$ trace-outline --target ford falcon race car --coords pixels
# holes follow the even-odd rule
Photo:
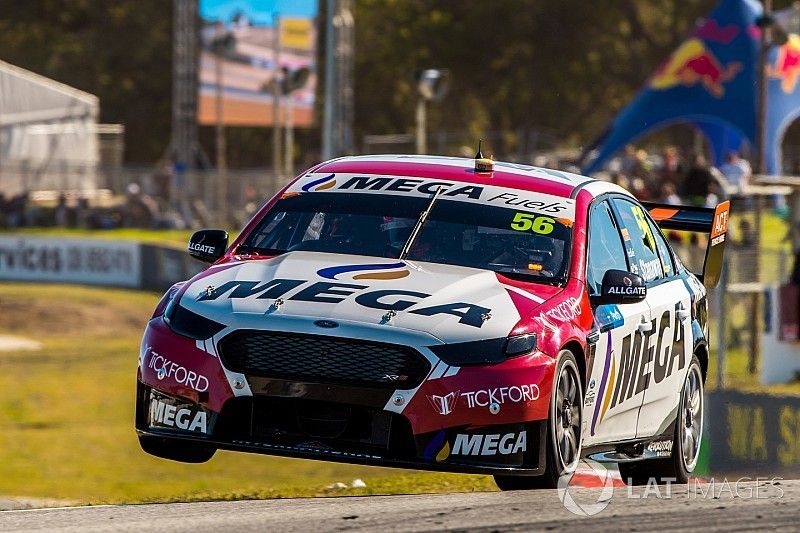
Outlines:
[[[584,457],[619,463],[622,476],[632,482],[670,477],[684,483],[697,464],[704,419],[703,386],[708,366],[707,289],[718,281],[728,222],[728,202],[713,209],[640,203],[621,187],[574,174],[489,160],[412,156],[345,157],[320,164],[295,179],[264,206],[230,245],[224,230],[199,230],[189,241],[189,253],[212,266],[167,290],[146,327],[139,356],[135,425],[142,448],[152,455],[183,462],[207,462],[218,449],[375,465],[494,475],[500,489],[552,487]],[[691,274],[672,250],[661,229],[705,233],[705,262],[701,273]]]

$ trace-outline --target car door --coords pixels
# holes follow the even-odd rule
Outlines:
[[[647,288],[647,300],[651,314],[651,327],[642,333],[642,351],[636,379],[636,391],[643,391],[642,405],[637,427],[637,438],[662,434],[673,419],[677,409],[683,372],[688,363],[687,359],[692,344],[683,340],[691,336],[690,314],[690,294],[688,288],[677,274],[674,259],[662,234],[642,206],[632,199],[618,198],[612,202],[622,225],[628,230],[632,246],[635,251],[634,259],[636,270],[644,278]]]
[[[650,324],[650,309],[644,301],[620,305],[600,305],[593,308],[595,327],[593,334],[595,344],[589,377],[586,388],[584,418],[586,424],[583,430],[584,442],[588,445],[634,438],[643,394],[634,394],[636,384],[633,377],[638,360],[640,342],[639,329],[641,324]],[[629,270],[631,264],[628,259],[631,253],[625,246],[624,233],[614,217],[609,202],[600,200],[592,207],[589,215],[587,268],[586,273],[587,289],[590,295],[599,295],[602,279],[608,269]]]

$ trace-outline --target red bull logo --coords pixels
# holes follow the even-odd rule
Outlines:
[[[742,69],[742,64],[738,62],[731,62],[723,66],[713,53],[707,48],[702,40],[695,38],[691,38],[682,44],[656,72],[650,81],[650,87],[657,90],[666,90],[681,84],[688,87],[700,84],[712,95],[717,98],[723,97],[725,92],[724,84],[732,80]]]
[[[781,80],[781,88],[783,92],[789,94],[794,92],[800,75],[800,36],[792,33],[784,45],[779,48],[777,58],[775,63],[767,66],[767,74],[772,78]]]

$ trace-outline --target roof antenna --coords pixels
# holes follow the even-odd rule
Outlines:
[[[493,172],[494,161],[490,158],[485,158],[482,153],[481,149],[482,139],[479,139],[478,151],[475,156],[474,165],[474,171],[477,173],[489,173]]]

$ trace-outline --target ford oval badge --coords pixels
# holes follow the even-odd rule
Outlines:
[[[324,328],[335,328],[339,326],[337,322],[329,320],[318,320],[313,323],[317,326]]]

